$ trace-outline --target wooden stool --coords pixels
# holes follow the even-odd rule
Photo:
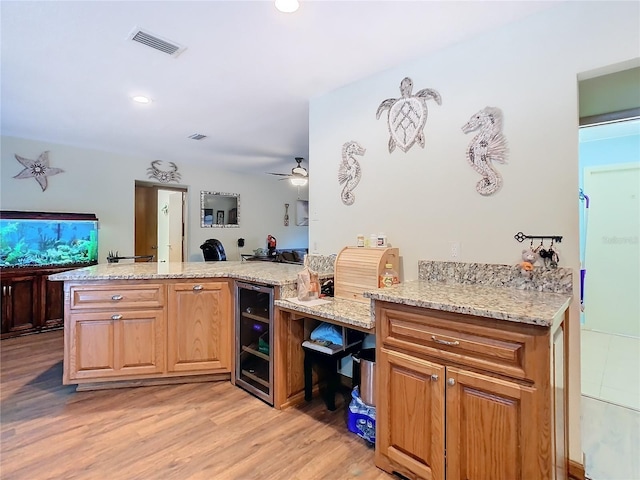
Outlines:
[[[305,400],[309,402],[312,398],[312,376],[313,364],[323,367],[327,374],[327,385],[324,400],[328,410],[333,411],[336,409],[335,402],[335,394],[340,383],[340,376],[338,372],[339,365],[339,361],[343,358],[359,350],[361,346],[361,341],[343,350],[337,351],[332,354],[325,353],[311,348],[303,347],[305,353],[304,358],[304,378]],[[352,387],[356,384],[352,383]]]

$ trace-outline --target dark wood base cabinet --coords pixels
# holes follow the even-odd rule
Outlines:
[[[0,308],[1,314],[1,339],[63,327],[64,323],[64,287],[63,282],[49,281],[47,276],[76,268],[76,267],[58,267],[52,268],[30,267],[0,270],[0,282],[2,295]]]

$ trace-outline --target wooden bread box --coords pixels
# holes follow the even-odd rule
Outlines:
[[[385,264],[390,263],[395,271],[399,273],[399,253],[398,248],[366,247],[347,246],[341,250],[336,259],[334,271],[334,296],[346,299],[367,303],[371,300],[364,297],[362,292],[377,289],[379,278],[385,270]]]

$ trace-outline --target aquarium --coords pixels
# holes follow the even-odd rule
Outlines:
[[[0,211],[0,268],[53,266],[84,266],[98,263],[98,220],[94,214]]]

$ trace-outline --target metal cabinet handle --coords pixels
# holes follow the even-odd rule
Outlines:
[[[112,295],[111,299],[114,301],[119,301],[123,299],[124,297],[122,295],[118,294],[114,295]]]
[[[451,378],[450,377],[447,381],[447,384],[450,386],[454,386],[456,383],[455,379]]]
[[[199,284],[194,286],[193,287],[193,291],[199,291],[203,290],[203,286]]]
[[[6,294],[6,286],[3,286],[2,289],[2,293],[4,297]]]
[[[448,341],[439,339],[434,335],[432,335],[431,339],[435,342],[441,344],[449,346],[457,346],[459,345],[459,341]]]
[[[439,377],[437,376],[439,375],[433,374],[431,376],[431,380],[435,382],[436,381],[437,381]]]
[[[12,294],[12,286],[10,286],[12,285],[8,286],[8,295],[11,296]]]
[[[123,317],[122,316],[121,314],[115,314],[111,316],[111,319],[114,320],[119,320]]]

